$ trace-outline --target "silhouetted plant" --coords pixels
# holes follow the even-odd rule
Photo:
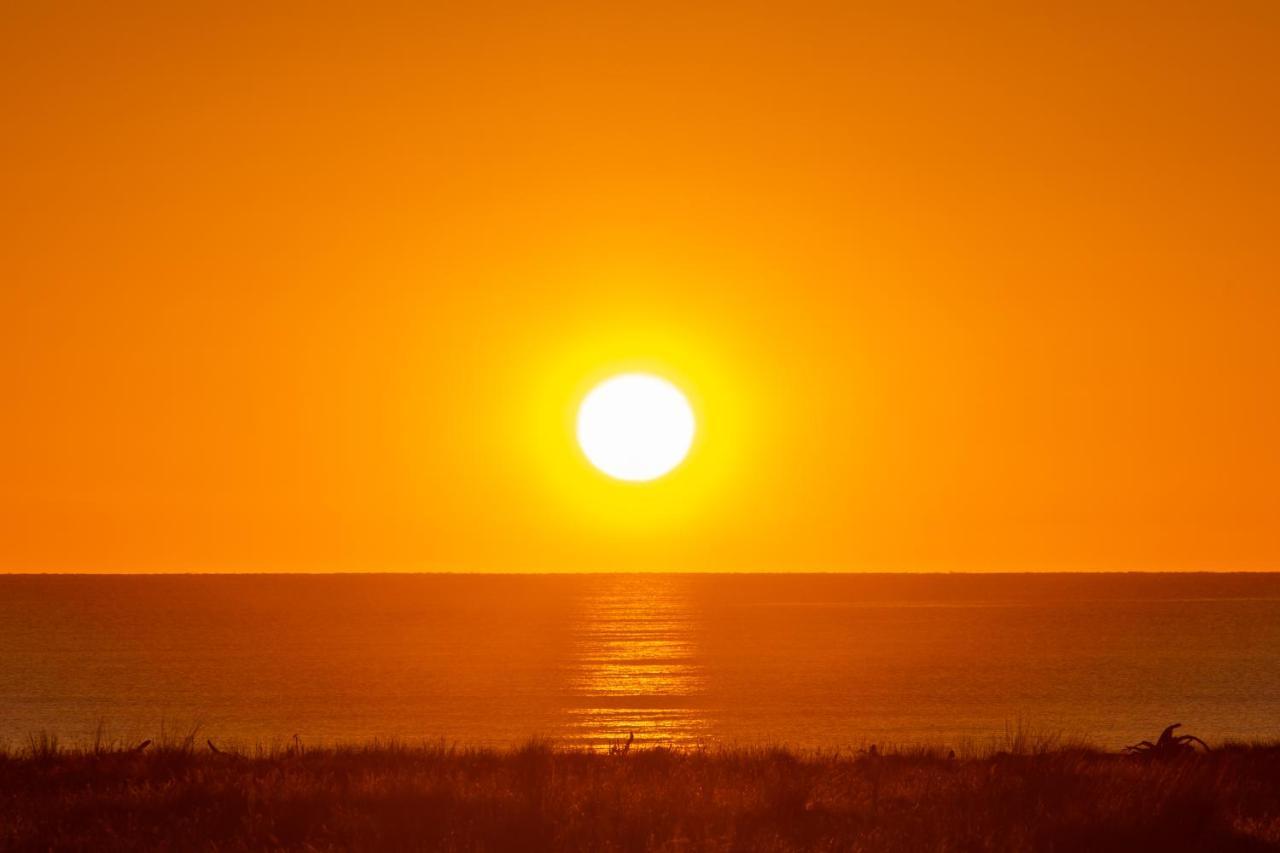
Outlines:
[[[1174,730],[1181,727],[1182,723],[1175,723],[1165,728],[1155,743],[1147,740],[1124,747],[1124,751],[1146,758],[1164,760],[1195,753],[1194,744],[1198,744],[1207,752],[1211,749],[1204,741],[1193,735],[1175,735]]]
[[[874,850],[888,853],[927,850],[1041,851],[1256,851],[1280,849],[1280,744],[1224,744],[1190,761],[1136,761],[1084,747],[968,752],[954,761],[942,747],[877,745],[875,753],[796,753],[781,747],[685,750],[646,746],[608,756],[537,741],[510,751],[399,743],[309,747],[287,742],[245,754],[219,745],[210,737],[199,751],[182,752],[187,739],[160,739],[143,753],[126,743],[107,751],[57,741],[48,734],[13,752],[0,747],[0,851],[285,850],[336,851],[428,850],[638,853],[645,850],[746,851]],[[1133,753],[1158,755],[1195,749],[1199,739],[1177,734],[1175,725],[1148,747],[1134,744]]]

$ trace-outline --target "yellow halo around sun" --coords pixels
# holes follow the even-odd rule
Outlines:
[[[670,472],[686,458],[692,444],[696,427],[693,411],[685,395],[672,383],[655,375],[640,373],[624,373],[606,380],[593,388],[580,403],[577,418],[577,438],[580,447],[587,458],[598,470],[616,479],[635,482],[654,480]]]

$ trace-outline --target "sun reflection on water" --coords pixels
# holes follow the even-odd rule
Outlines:
[[[601,579],[585,592],[573,631],[573,653],[566,677],[571,700],[565,740],[581,745],[604,746],[623,741],[633,732],[637,743],[693,746],[705,742],[707,729],[703,700],[705,689],[705,668],[698,655],[698,620],[685,582],[673,577],[621,576]]]

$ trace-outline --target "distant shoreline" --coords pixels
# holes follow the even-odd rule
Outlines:
[[[808,569],[792,571],[771,569],[753,570],[661,570],[647,571],[625,570],[584,571],[572,570],[468,570],[464,569],[352,571],[348,570],[242,570],[238,569],[192,570],[163,570],[97,571],[0,569],[0,577],[287,577],[593,577],[601,576],[780,577],[1007,577],[1150,576],[1194,576],[1217,577],[1242,576],[1280,576],[1280,569],[1099,569],[993,570],[822,570]]]

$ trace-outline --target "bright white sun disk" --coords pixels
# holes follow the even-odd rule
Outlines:
[[[646,481],[658,478],[675,468],[687,455],[694,437],[695,421],[692,409],[686,397],[671,383],[656,376],[639,373],[629,373],[613,377],[596,386],[581,403],[577,419],[577,439],[584,453],[595,467],[614,478],[627,481]]]

